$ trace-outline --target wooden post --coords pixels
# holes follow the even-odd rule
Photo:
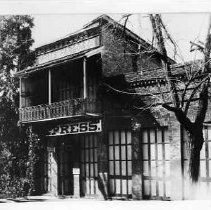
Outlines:
[[[22,78],[20,78],[19,83],[19,108],[22,108],[22,95],[21,97],[22,91]]]
[[[88,58],[84,57],[83,62],[83,96],[85,100],[87,97],[87,79],[86,64],[87,59]]]
[[[51,85],[52,87],[51,78],[51,69],[49,69],[48,72],[48,104],[50,105],[52,101],[52,94],[51,96],[52,92],[52,88]]]
[[[107,200],[109,195],[108,192],[108,165],[107,154],[108,154],[106,142],[106,133],[105,127],[103,127],[103,132],[99,133],[98,136],[98,146],[99,144],[98,150],[98,154],[97,152],[98,158],[98,187],[99,191],[97,192],[99,197],[101,197]],[[103,121],[103,126],[104,126],[104,122]]]
[[[141,124],[140,123],[134,116],[131,120],[132,134],[132,198],[135,200],[141,200],[143,196],[142,193],[142,165],[141,158],[140,133]]]
[[[79,198],[80,196],[80,168],[73,168],[72,174],[73,172],[73,180],[74,192],[73,197],[75,198]]]

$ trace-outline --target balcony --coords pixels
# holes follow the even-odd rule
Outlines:
[[[97,108],[96,99],[92,98],[85,98],[87,99],[82,98],[78,98],[76,99],[72,99],[53,103],[49,105],[45,104],[34,106],[22,108],[19,109],[19,118],[21,123],[27,123],[32,122],[49,120],[62,118],[71,117],[82,116],[86,114],[87,113],[95,113],[97,112]]]

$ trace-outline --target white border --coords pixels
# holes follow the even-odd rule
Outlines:
[[[36,0],[0,0],[0,14],[37,14],[64,14],[99,13],[156,13],[173,13],[196,12],[211,12],[211,0],[64,0]]]
[[[105,13],[168,13],[201,12],[211,12],[211,0],[68,0],[64,1],[62,0],[58,1],[48,0],[43,1],[41,0],[33,1],[35,0],[24,0],[20,1],[10,0],[0,0],[0,15],[15,14],[60,14]],[[89,201],[74,202],[57,202],[52,202],[35,203],[16,204],[12,203],[8,204],[0,204],[1,210],[6,209],[45,209],[72,209],[70,210],[79,209],[99,209],[103,210],[112,209],[122,210],[125,209],[140,210],[164,209],[168,210],[185,209],[197,210],[202,209],[211,209],[211,201],[174,201],[170,202],[154,201],[123,202],[109,202]]]

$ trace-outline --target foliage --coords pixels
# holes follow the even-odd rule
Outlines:
[[[33,64],[34,59],[34,55],[30,52],[30,47],[33,43],[33,39],[31,37],[31,29],[33,26],[33,19],[29,16],[4,16],[0,18],[0,47],[1,57],[0,55],[1,71],[0,92],[4,99],[8,101],[12,101],[14,106],[18,107],[18,97],[17,99],[18,93],[18,79],[14,77],[14,73],[19,70],[26,68],[28,66]]]
[[[25,68],[29,65],[33,65],[34,56],[31,52],[30,48],[33,43],[31,36],[31,29],[33,26],[33,20],[29,15],[21,16],[17,15],[15,16],[8,16],[0,17],[0,64],[1,62],[0,71],[0,191],[2,196],[10,197],[19,196],[23,194],[25,183],[31,182],[31,175],[29,175],[28,171],[31,166],[28,162],[32,161],[31,146],[28,146],[35,141],[27,137],[27,133],[26,133],[18,127],[18,109],[19,103],[18,84],[18,78],[14,78],[14,73]]]

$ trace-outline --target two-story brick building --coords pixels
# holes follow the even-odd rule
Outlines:
[[[137,56],[137,52],[145,51],[150,45],[128,29],[119,24],[104,14],[85,26],[82,30],[57,41],[40,47],[36,49],[36,60],[35,65],[15,74],[20,78],[20,122],[23,127],[30,127],[39,135],[45,151],[42,155],[42,161],[37,169],[39,175],[36,182],[37,193],[44,194],[79,197],[89,197],[100,198],[104,196],[111,198],[156,199],[181,199],[185,197],[183,176],[184,172],[184,153],[181,128],[172,114],[165,111],[154,113],[136,107],[145,107],[140,98],[136,96],[134,89],[142,87],[149,87],[155,85],[155,80],[144,79],[144,73],[150,69],[159,69],[161,64],[156,53],[145,53],[141,56]],[[205,169],[209,168],[210,161],[207,148],[202,164]],[[207,129],[207,140],[211,140],[210,130]],[[211,176],[205,171],[205,182]],[[211,143],[207,141],[205,145],[208,149]]]

